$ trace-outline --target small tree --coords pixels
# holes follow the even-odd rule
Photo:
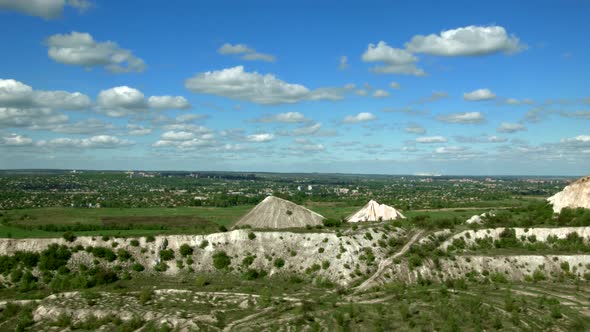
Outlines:
[[[256,236],[253,232],[249,232],[248,234],[248,238],[251,240],[255,239],[256,237]]]
[[[221,270],[227,268],[231,263],[231,258],[227,255],[225,251],[219,251],[215,253],[214,253],[212,259],[213,257],[213,264],[216,269]]]
[[[131,267],[134,271],[139,272],[143,271],[145,269],[144,266],[139,263],[134,263]]]
[[[282,268],[285,264],[285,262],[283,258],[276,258],[274,262],[274,266],[277,268]]]
[[[175,257],[174,252],[172,249],[164,249],[166,250],[161,250],[159,254],[160,258],[164,261],[167,261],[171,260]]]
[[[63,238],[68,242],[72,242],[76,240],[76,237],[72,232],[68,231],[63,234]]]
[[[192,255],[194,249],[187,244],[182,244],[179,249],[180,253],[183,257],[187,256]]]

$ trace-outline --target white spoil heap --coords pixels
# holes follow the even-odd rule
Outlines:
[[[399,219],[405,219],[405,217],[398,211],[394,208],[390,206],[384,204],[380,204],[374,200],[370,200],[364,207],[352,215],[347,218],[348,222],[378,221],[394,220]]]
[[[575,208],[586,208],[590,209],[590,176],[586,176],[565,187],[562,191],[547,199],[553,206],[554,213],[559,213],[564,207]]]

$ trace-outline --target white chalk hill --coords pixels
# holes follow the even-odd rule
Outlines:
[[[405,219],[405,217],[398,211],[394,208],[390,206],[384,204],[380,204],[374,200],[370,200],[364,207],[352,215],[347,218],[348,222],[380,221],[384,221],[400,219]]]
[[[551,203],[553,204],[553,209],[555,213],[559,213],[564,207],[575,208],[590,208],[590,176],[586,176],[579,179],[573,183],[565,187],[562,191],[547,199]]]
[[[268,196],[237,222],[234,227],[249,225],[253,228],[258,229],[273,229],[300,228],[308,226],[322,225],[323,216],[304,207],[296,204],[287,200],[272,196]]]

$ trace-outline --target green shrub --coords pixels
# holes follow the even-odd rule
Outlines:
[[[164,261],[168,261],[174,259],[175,255],[173,250],[171,249],[164,249],[159,252],[159,257]]]
[[[134,271],[139,272],[144,271],[144,269],[145,269],[143,265],[139,263],[134,263],[131,267]]]
[[[570,270],[570,266],[568,262],[562,262],[560,265],[561,269],[566,272],[569,272]]]
[[[228,230],[224,225],[220,225],[222,226],[219,226],[218,230],[221,232],[227,232]]]
[[[537,269],[533,272],[533,276],[532,277],[534,282],[545,280],[546,278],[545,274],[540,269]]]
[[[210,243],[206,240],[204,240],[200,243],[199,248],[203,249],[207,247],[209,244]]]
[[[18,263],[14,256],[8,256],[2,255],[4,256],[0,256],[0,274],[4,274],[12,270]]]
[[[326,250],[322,247],[321,247],[318,249],[318,253],[322,253]]]
[[[110,262],[114,261],[117,257],[113,251],[109,248],[103,247],[96,247],[92,248],[92,253],[95,257],[99,258],[103,258]]]
[[[63,238],[68,242],[72,242],[76,240],[76,236],[71,232],[68,231],[63,234]]]
[[[321,266],[318,264],[316,263],[311,266],[307,268],[306,267],[305,273],[308,274],[321,270]]]
[[[408,259],[408,263],[411,268],[413,268],[418,267],[422,265],[422,259],[419,255],[415,254],[412,254]]]
[[[117,254],[118,260],[123,262],[129,260],[132,256],[127,250],[120,248],[122,249],[118,249]]]
[[[153,291],[150,289],[145,289],[141,291],[138,296],[139,303],[142,305],[144,305],[151,300],[152,300],[153,296]]]
[[[140,244],[140,243],[137,239],[133,239],[130,241],[130,245],[134,247],[138,247]]]
[[[42,271],[45,270],[56,270],[61,267],[66,265],[71,256],[70,250],[65,246],[59,246],[56,244],[51,244],[48,248],[41,252],[39,263],[39,267]]]
[[[242,265],[246,267],[250,266],[254,261],[255,260],[255,256],[249,255],[245,257],[244,258],[242,261]]]
[[[32,312],[34,307],[30,306],[25,306],[20,312],[17,317],[17,324],[15,330],[15,331],[20,332],[25,331],[26,329],[34,324],[33,316]]]
[[[283,258],[276,258],[274,261],[273,265],[277,268],[282,268],[285,264],[285,262]]]
[[[253,232],[249,232],[248,234],[248,238],[251,240],[253,240],[257,237],[256,236]]]
[[[188,256],[193,254],[193,248],[187,244],[182,244],[179,249],[180,254],[184,257]]]
[[[158,272],[164,272],[168,269],[168,265],[164,262],[160,262],[154,266],[154,270]]]
[[[40,256],[39,253],[34,252],[22,251],[18,251],[14,253],[14,260],[21,263],[24,267],[32,268],[37,266],[39,261]]]
[[[146,242],[153,242],[155,241],[155,237],[152,235],[148,235],[146,238]]]
[[[19,282],[23,275],[23,273],[22,269],[18,268],[13,270],[12,271],[10,274],[10,281],[14,283]]]
[[[226,269],[231,263],[231,258],[227,255],[225,251],[218,251],[213,254],[212,259],[213,257],[213,264],[215,268],[219,270]]]
[[[497,272],[495,273],[494,273],[490,276],[490,280],[497,283],[508,283],[508,281],[504,273]]]
[[[323,218],[322,223],[325,227],[340,227],[342,223],[341,221],[333,219],[324,219]]]
[[[266,276],[266,272],[264,271],[259,271],[255,269],[248,269],[247,271],[242,274],[242,278],[246,280],[253,280]]]

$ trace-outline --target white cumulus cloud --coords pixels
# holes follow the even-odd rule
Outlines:
[[[416,134],[424,134],[426,133],[426,129],[419,125],[413,124],[414,125],[409,125],[409,126],[405,128],[405,130],[407,133]]]
[[[485,122],[485,118],[483,114],[479,112],[465,112],[463,113],[454,113],[443,115],[437,116],[437,120],[443,122],[461,124],[474,124],[481,123]]]
[[[218,49],[218,53],[224,55],[240,55],[241,60],[256,61],[261,61],[272,62],[276,61],[276,57],[272,55],[257,52],[255,49],[243,44],[234,44],[226,43]]]
[[[590,135],[581,135],[571,138],[562,139],[561,142],[575,142],[586,143],[590,143]]]
[[[470,92],[466,93],[465,92],[463,96],[464,100],[469,101],[478,101],[491,100],[496,98],[496,96],[491,90],[487,89],[480,89]]]
[[[33,141],[32,139],[26,136],[21,135],[13,133],[7,136],[1,137],[0,138],[0,146],[25,146],[32,145]]]
[[[246,138],[247,141],[252,142],[268,142],[274,139],[274,135],[272,134],[266,133],[262,133],[260,134],[256,134],[248,135]]]
[[[270,123],[304,123],[312,120],[306,118],[303,113],[297,112],[284,112],[286,113],[281,113],[274,115],[262,118],[257,120],[257,122]]]
[[[526,127],[521,124],[515,123],[511,123],[503,122],[497,129],[498,132],[505,133],[514,133],[520,131],[527,131]]]
[[[190,132],[181,131],[175,132],[177,131],[169,131],[162,134],[161,138],[164,140],[176,141],[180,141],[189,140],[194,138],[194,134]]]
[[[64,11],[64,7],[70,7],[75,8],[82,12],[92,6],[92,2],[85,0],[0,0],[0,10],[10,10],[23,13],[28,15],[41,17],[45,19],[54,19],[60,17]]]
[[[50,36],[46,41],[47,46],[49,47],[48,52],[49,57],[57,62],[69,65],[76,65],[88,68],[97,67],[103,67],[110,71],[115,73],[132,72],[140,72],[144,71],[146,67],[145,62],[130,51],[119,47],[115,42],[110,41],[102,42],[98,42],[88,33],[83,33],[74,31],[69,34],[58,34]]]
[[[373,44],[369,44],[367,49],[362,56],[362,60],[366,62],[379,62],[384,64],[371,68],[372,72],[383,74],[403,74],[419,76],[424,76],[427,74],[421,69],[416,67],[416,63],[418,62],[418,58],[413,55],[408,51],[403,49],[393,48],[388,45],[384,41],[380,41],[377,45]]]
[[[34,90],[31,86],[12,79],[0,79],[0,107],[45,107],[54,109],[79,110],[90,107],[92,103],[89,97],[79,92],[70,92],[57,90],[53,91]]]
[[[181,96],[152,96],[148,98],[148,104],[151,108],[158,109],[189,109],[191,106],[187,99]]]
[[[372,121],[376,119],[376,117],[374,114],[367,112],[361,112],[356,115],[352,115],[348,116],[345,117],[342,122],[344,123],[351,124]]]
[[[80,138],[59,138],[48,140],[42,140],[37,142],[37,145],[41,147],[56,148],[85,148],[110,149],[133,145],[136,143],[129,140],[117,138],[116,136],[104,135],[91,136],[93,137],[78,139]]]
[[[476,26],[472,25],[443,31],[439,34],[421,35],[414,36],[409,42],[405,44],[407,50],[413,53],[423,53],[440,56],[478,56],[502,52],[508,54],[512,54],[526,49],[526,45],[523,45],[517,37],[513,35],[509,35],[504,27],[498,26]]]
[[[378,89],[373,93],[373,97],[378,98],[390,97],[390,93],[388,91],[380,89]]]
[[[428,136],[426,137],[422,137],[416,138],[416,142],[419,143],[429,144],[432,143],[446,143],[448,139],[442,136]]]
[[[112,117],[123,117],[138,112],[145,111],[147,105],[146,104],[144,94],[139,90],[125,86],[121,86],[101,91],[97,98],[98,108],[97,106],[97,111]]]
[[[21,127],[32,129],[46,129],[61,124],[67,123],[69,118],[66,115],[58,113],[49,108],[10,108],[0,107],[0,128]]]
[[[216,71],[210,71],[197,74],[185,81],[185,87],[191,91],[197,93],[203,93],[226,97],[231,99],[244,100],[260,104],[272,104],[295,103],[306,100],[339,100],[343,98],[343,94],[351,89],[347,87],[341,88],[320,88],[315,90],[311,90],[302,85],[289,83],[279,79],[271,74],[262,75],[257,72],[246,72],[243,66],[238,66]]]

